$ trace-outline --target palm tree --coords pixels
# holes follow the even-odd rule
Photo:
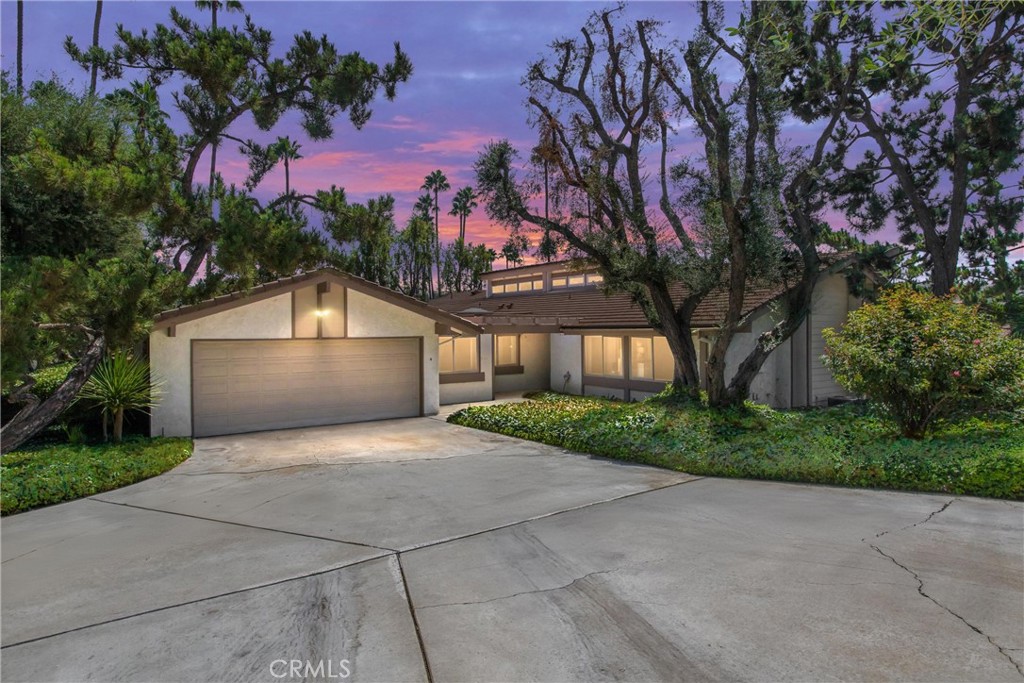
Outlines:
[[[434,240],[435,263],[437,270],[438,293],[440,294],[440,248],[439,225],[439,192],[452,189],[447,178],[439,168],[426,176],[425,181],[421,188],[428,192],[433,192],[435,221]]]
[[[24,0],[17,0],[17,11],[16,30],[17,34],[16,43],[16,88],[19,95],[23,94],[23,57],[24,35],[23,27],[24,23]]]
[[[103,0],[97,0],[94,20],[92,42],[92,48],[95,53],[99,46],[99,33],[101,22]],[[91,67],[90,84],[90,88],[89,92],[91,97],[95,95],[99,65],[95,58]]]
[[[478,205],[475,194],[472,187],[466,186],[457,191],[452,203],[452,209],[448,215],[458,216],[460,229],[459,238],[460,242],[464,243],[467,218]]]
[[[432,197],[428,194],[423,194],[418,197],[413,209],[415,214],[429,220],[431,214],[434,206]]]
[[[287,136],[282,137],[278,137],[277,141],[273,146],[273,153],[276,159],[283,160],[285,172],[285,195],[291,194],[290,185],[290,161],[297,160],[303,158],[299,151],[301,145]]]

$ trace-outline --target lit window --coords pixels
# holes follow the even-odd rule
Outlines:
[[[584,340],[584,362],[585,374],[598,376],[617,377],[623,377],[623,369],[622,338],[618,337],[586,336]]]
[[[674,370],[674,359],[666,339],[662,337],[630,337],[630,373],[632,378],[669,382],[673,380]]]
[[[585,284],[586,280],[585,276],[581,274],[576,275],[572,275],[568,276],[568,286],[572,287],[581,286]]]
[[[455,337],[445,336],[439,338],[439,373],[448,373],[479,372],[478,337]]]
[[[502,294],[543,290],[543,277],[536,277],[531,279],[519,280],[503,280],[491,283],[491,294]]]
[[[631,377],[639,379],[653,379],[654,375],[654,355],[652,345],[652,338],[631,337],[630,357],[631,365],[630,371]]]
[[[495,366],[519,366],[519,337],[516,335],[495,335]]]
[[[586,281],[588,285],[594,285],[598,284],[603,283],[604,279],[602,275],[598,273],[590,273],[586,275]]]
[[[664,337],[655,337],[653,341],[654,353],[654,380],[670,382],[674,377],[674,369],[675,361],[667,341]]]

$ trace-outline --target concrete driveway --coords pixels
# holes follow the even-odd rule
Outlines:
[[[702,478],[596,459],[425,418],[198,440],[194,457],[171,473],[115,492],[8,518],[2,522],[2,676],[4,680],[243,681],[317,679],[378,681],[605,680],[1024,680],[1024,505],[997,501]]]

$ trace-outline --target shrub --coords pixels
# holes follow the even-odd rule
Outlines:
[[[996,323],[973,307],[901,286],[883,294],[877,303],[866,305],[851,314],[840,331],[828,329],[823,332],[826,344],[825,363],[839,384],[854,392],[864,395],[884,409],[906,437],[921,438],[941,420],[955,420],[993,410],[1012,410],[1024,404],[1024,342],[1009,338]]]
[[[115,442],[121,442],[124,415],[127,410],[144,410],[155,406],[159,399],[161,382],[151,382],[148,365],[145,361],[134,358],[123,352],[117,352],[101,361],[80,392],[78,398],[93,401],[102,408],[104,417],[104,436],[106,436],[106,423],[107,415],[113,417],[113,437]]]

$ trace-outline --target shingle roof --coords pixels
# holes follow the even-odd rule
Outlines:
[[[485,325],[529,325],[531,320],[539,319],[536,324],[569,328],[645,328],[651,327],[640,307],[626,294],[609,294],[596,288],[590,287],[535,293],[487,296],[482,291],[457,293],[429,301],[442,310],[479,321]],[[728,300],[728,290],[722,287],[708,295],[697,308],[691,324],[695,327],[711,328],[719,326],[724,319]],[[786,289],[782,284],[769,286],[752,286],[747,289],[744,315],[778,298]],[[672,287],[673,299],[682,301],[684,293],[683,286]]]

